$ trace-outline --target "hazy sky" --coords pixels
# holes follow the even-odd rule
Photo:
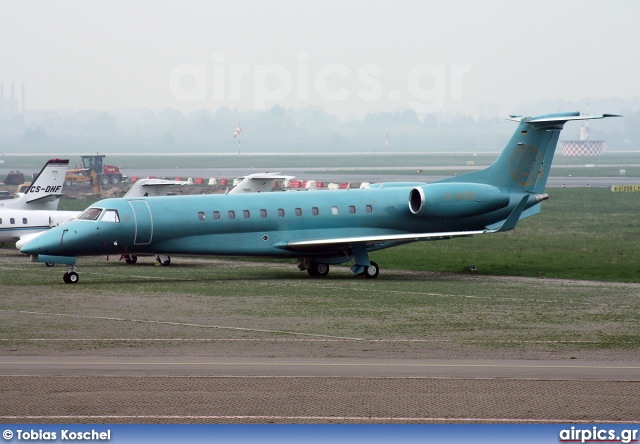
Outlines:
[[[186,112],[204,108],[214,111],[223,106],[241,109],[264,109],[276,104],[296,108],[314,103],[341,117],[411,107],[422,113],[436,111],[475,113],[490,102],[504,115],[522,103],[543,99],[577,100],[595,98],[640,96],[640,25],[640,2],[631,0],[527,1],[359,1],[345,0],[309,1],[249,0],[217,1],[64,1],[0,0],[0,83],[4,83],[4,97],[8,98],[11,83],[26,85],[26,108],[111,109],[125,107],[175,108]],[[590,110],[594,112],[617,112],[613,110]]]

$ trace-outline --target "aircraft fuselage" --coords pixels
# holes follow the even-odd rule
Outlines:
[[[493,191],[502,196],[500,207],[492,212],[491,203],[480,200],[477,189],[486,185],[452,183],[439,185],[439,204],[433,207],[443,208],[442,202],[449,202],[451,219],[441,217],[428,217],[411,211],[409,197],[416,186],[395,186],[369,189],[221,195],[174,196],[133,199],[106,199],[98,202],[90,208],[117,211],[118,223],[101,213],[98,220],[75,220],[56,230],[39,237],[38,254],[76,256],[102,254],[182,254],[272,256],[297,257],[301,254],[286,247],[292,242],[304,240],[459,230],[482,230],[487,224],[505,219],[523,194],[517,195],[515,200],[508,192]],[[312,247],[304,255],[328,257],[337,254],[341,249],[314,253]],[[478,214],[470,217],[455,217],[456,212]],[[434,185],[422,184],[428,189]],[[533,199],[529,207],[536,203]]]

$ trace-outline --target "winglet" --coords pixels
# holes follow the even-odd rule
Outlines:
[[[524,210],[530,195],[525,195],[500,227],[496,229],[495,225],[490,226],[486,227],[489,228],[494,232],[500,232],[513,230],[519,220],[521,215]]]

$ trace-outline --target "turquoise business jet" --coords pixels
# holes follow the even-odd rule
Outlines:
[[[544,190],[560,132],[567,121],[611,117],[615,115],[583,116],[574,112],[543,115],[535,117],[510,116],[510,120],[519,122],[518,128],[497,160],[486,169],[431,183],[383,183],[364,189],[306,192],[279,192],[105,199],[94,204],[74,220],[47,231],[22,247],[20,252],[32,255],[32,261],[67,264],[64,282],[77,283],[80,278],[75,270],[76,256],[103,255],[214,255],[297,258],[301,269],[313,276],[326,277],[332,264],[351,263],[353,272],[371,278],[378,277],[379,266],[369,259],[369,252],[417,241],[440,240],[513,230],[519,220],[540,212],[540,203],[548,198]]]

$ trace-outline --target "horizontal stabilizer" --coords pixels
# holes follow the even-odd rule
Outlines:
[[[586,120],[601,119],[611,117],[623,117],[620,115],[612,114],[590,115],[582,115],[578,112],[570,112],[564,113],[549,114],[540,116],[532,117],[519,116],[511,114],[507,120],[515,121],[528,124],[537,129],[552,127],[562,129],[563,124],[569,121],[580,120]]]

